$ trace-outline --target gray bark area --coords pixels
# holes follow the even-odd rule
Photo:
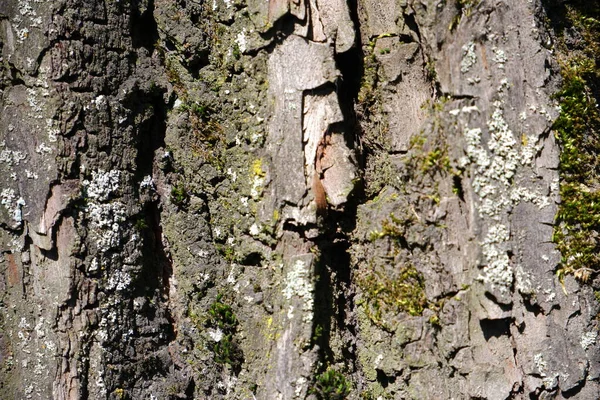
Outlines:
[[[559,201],[558,148],[551,126],[559,111],[552,97],[559,87],[558,65],[543,1],[355,0],[216,0],[212,1],[130,0],[2,0],[0,10],[0,399],[531,399],[600,399],[596,283],[581,284],[568,274],[562,284],[555,276],[561,257],[551,239]],[[341,380],[348,390],[337,397],[331,392]]]

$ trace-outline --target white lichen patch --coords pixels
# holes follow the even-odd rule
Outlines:
[[[97,110],[101,110],[102,106],[104,106],[107,102],[106,98],[104,95],[100,95],[90,101],[92,102],[92,106],[93,104]]]
[[[478,279],[503,293],[508,292],[513,282],[513,273],[510,264],[510,260],[507,253],[504,251],[499,251],[495,246],[489,250],[486,256],[487,260],[487,264],[483,268],[483,274],[478,277]]]
[[[46,124],[48,139],[51,143],[57,142],[59,136],[61,132],[57,122],[51,118],[47,118],[49,119],[46,119]]]
[[[487,142],[484,141],[484,131],[479,128],[471,128],[467,126],[463,128],[463,137],[465,141],[465,156],[459,159],[459,167],[471,167],[472,175],[472,186],[478,201],[477,209],[480,216],[489,223],[486,236],[482,242],[482,272],[478,279],[503,294],[509,292],[516,278],[516,289],[524,293],[533,293],[533,284],[522,266],[514,267],[509,255],[508,248],[510,237],[508,225],[506,224],[514,207],[523,202],[532,203],[541,209],[551,204],[549,197],[541,194],[539,189],[515,185],[515,177],[519,168],[532,165],[536,155],[541,149],[537,136],[523,135],[520,141],[516,139],[504,116],[504,98],[511,87],[507,79],[502,79],[497,89],[499,99],[493,102],[492,113],[487,120]],[[503,51],[494,48],[495,61],[502,66],[507,60]]]
[[[122,291],[128,288],[132,280],[130,274],[122,271],[115,271],[110,275],[106,286],[108,290]]]
[[[154,182],[151,176],[149,175],[148,175],[144,177],[140,184],[140,188],[146,189],[150,188],[154,188]]]
[[[477,57],[475,53],[475,43],[471,41],[466,44],[462,46],[462,54],[463,56],[460,64],[461,68],[460,69],[462,73],[467,73],[476,62],[477,61]]]
[[[249,232],[252,236],[257,236],[261,231],[261,230],[260,226],[255,223],[250,227]]]
[[[91,272],[95,272],[99,270],[99,263],[97,258],[94,258],[91,262],[88,268],[88,271]]]
[[[515,269],[515,286],[518,291],[523,294],[530,295],[535,293],[535,291],[529,274],[525,272],[522,266],[518,266]]]
[[[598,336],[598,332],[596,331],[591,331],[583,334],[580,340],[580,344],[584,351],[587,351],[589,347],[595,345],[597,341]]]
[[[515,173],[519,162],[519,155],[515,148],[516,141],[504,118],[502,107],[502,102],[496,101],[494,104],[494,111],[490,120],[488,120],[488,129],[491,136],[487,144],[489,149],[493,155],[492,162],[487,172],[488,176],[501,182],[507,186]]]
[[[33,118],[39,119],[43,118],[43,109],[41,105],[42,101],[40,99],[40,94],[36,88],[31,88],[27,88],[27,101],[33,113],[30,113],[29,116]]]
[[[210,338],[215,342],[220,342],[222,339],[224,335],[223,331],[221,329],[217,328],[215,329],[209,329],[207,332]]]
[[[107,172],[103,170],[92,171],[92,181],[84,180],[83,185],[86,191],[86,195],[88,198],[100,201],[105,201],[109,199],[111,195],[115,194],[119,188],[121,171],[113,170]]]
[[[90,220],[93,234],[97,237],[100,252],[105,252],[118,246],[121,241],[121,226],[126,220],[127,213],[125,205],[119,202],[101,203],[90,202],[85,209]]]
[[[36,147],[35,152],[39,154],[51,154],[53,149],[44,143],[41,143]]]
[[[247,44],[246,31],[244,28],[236,37],[236,43],[241,53],[245,53],[247,49]]]
[[[547,368],[547,364],[543,357],[543,353],[539,353],[534,355],[534,359],[533,359],[537,372],[543,377],[547,376],[546,375]]]
[[[0,153],[0,163],[6,164],[10,167],[17,165],[19,165],[21,161],[25,160],[28,157],[22,152],[17,150],[3,149]],[[0,147],[5,147],[5,143],[4,145]]]
[[[313,310],[314,300],[313,295],[314,287],[311,276],[310,266],[301,260],[296,260],[289,270],[285,279],[285,285],[282,291],[285,298],[289,300],[293,298],[298,298],[302,304],[303,318],[303,322],[311,322],[313,317]]]
[[[233,183],[235,183],[237,180],[237,172],[231,168],[228,168],[227,171],[227,175],[229,175],[232,182]]]
[[[538,136],[529,135],[528,136],[524,136],[522,141],[523,145],[521,149],[521,161],[522,165],[532,165],[534,159],[536,155],[541,149],[542,145],[538,143]]]
[[[493,47],[492,50],[494,54],[493,60],[497,63],[497,67],[500,69],[504,69],[504,65],[507,61],[508,60],[504,50]]]
[[[18,5],[18,13],[13,16],[12,21],[14,30],[15,30],[18,42],[22,44],[29,36],[30,32],[30,28],[40,28],[42,25],[42,19],[37,13],[30,0],[19,0],[16,4]],[[34,3],[39,3],[41,0],[34,0]]]
[[[92,180],[83,182],[84,191],[88,202],[85,209],[86,214],[90,221],[91,235],[95,237],[98,245],[98,249],[101,254],[120,245],[122,238],[122,229],[121,227],[127,218],[127,208],[122,202],[116,201],[106,202],[119,190],[119,185],[121,172],[116,170],[108,171],[99,170],[92,172]]]
[[[300,397],[302,393],[307,382],[307,379],[303,377],[301,377],[297,379],[295,383],[296,388],[295,389],[295,393],[296,397]]]
[[[529,202],[533,204],[538,206],[539,210],[551,205],[549,197],[533,192],[529,189],[525,187],[517,187],[512,190],[510,196],[511,201],[515,205],[522,201]]]
[[[5,208],[7,210],[11,209],[13,206],[16,195],[14,189],[10,188],[8,189],[3,189],[1,193],[0,194],[0,202]]]
[[[12,219],[19,225],[22,221],[22,209],[26,204],[25,200],[21,197],[17,197],[14,189],[10,188],[4,189],[0,193],[0,204],[12,215]]]

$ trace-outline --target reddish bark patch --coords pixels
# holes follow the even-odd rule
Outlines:
[[[14,286],[20,283],[21,279],[20,278],[19,270],[14,257],[14,254],[10,253],[9,253],[5,255],[8,265],[8,270],[7,268],[8,276],[8,282],[10,286]]]

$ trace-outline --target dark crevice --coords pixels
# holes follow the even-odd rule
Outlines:
[[[283,229],[286,231],[293,232],[299,235],[301,238],[306,239],[306,234],[307,230],[318,228],[318,226],[314,224],[309,224],[300,226],[295,223],[295,220],[286,220],[283,224]]]
[[[260,36],[265,40],[270,42],[264,47],[258,48],[254,50],[246,52],[247,55],[254,56],[260,51],[265,50],[270,53],[289,36],[293,34],[297,19],[292,15],[288,13],[276,21],[270,29],[265,32],[259,32]]]
[[[511,318],[506,318],[504,319],[483,319],[479,321],[485,340],[488,341],[493,337],[498,338],[502,336],[510,336],[510,328]]]
[[[157,150],[165,147],[164,141],[166,129],[167,109],[164,103],[162,91],[157,89],[156,93],[137,93],[128,99],[136,114],[145,115],[149,110],[153,115],[138,127],[137,145],[138,149],[136,164],[137,168],[135,176],[136,182],[141,182],[146,176],[153,177],[154,155]],[[160,288],[164,295],[169,296],[169,283],[172,272],[171,263],[162,243],[162,229],[160,219],[160,211],[157,201],[146,200],[142,213],[136,222],[137,228],[143,238],[144,268],[149,268],[148,273],[142,273],[140,278],[146,281],[135,286],[139,288]],[[148,99],[150,95],[150,103],[139,100]]]
[[[544,314],[544,312],[542,308],[539,304],[531,302],[534,300],[527,297],[524,297],[524,304],[527,311],[534,314],[536,317]]]
[[[415,18],[415,14],[413,10],[413,13],[410,14],[404,13],[403,16],[404,21],[409,29],[414,32],[417,38],[419,43],[422,43],[422,40],[420,30]]]
[[[258,251],[256,252],[252,252],[248,254],[247,254],[240,260],[240,264],[246,266],[260,266],[264,258],[262,253]]]
[[[357,335],[353,289],[352,263],[349,251],[351,245],[350,234],[355,230],[357,209],[364,200],[364,194],[360,182],[349,195],[346,204],[338,209],[331,209],[319,218],[320,235],[314,240],[320,256],[315,269],[317,277],[315,292],[315,308],[313,324],[313,346],[318,346],[323,368],[334,363],[342,362],[346,366],[345,373],[351,374],[357,370],[355,344]],[[360,150],[357,145],[360,128],[354,108],[354,104],[358,96],[364,71],[362,47],[357,34],[357,45],[344,53],[335,55],[335,60],[341,75],[335,85],[335,89],[343,116],[343,122],[331,125],[329,131],[343,134],[348,147],[356,152],[356,156],[360,159]],[[349,0],[348,4],[357,32],[360,32],[356,0]],[[344,344],[333,349],[330,345],[330,341],[333,336],[343,338]],[[363,168],[358,161],[358,169]]]
[[[148,0],[147,6],[143,13],[140,13],[139,9],[135,8],[136,2],[132,2],[132,7],[134,7],[131,13],[131,20],[130,18],[132,44],[134,48],[138,48],[143,47],[152,52],[155,44],[159,38],[158,27],[153,15],[154,9],[154,0]]]
[[[586,379],[584,376],[584,378],[579,381],[578,381],[576,386],[568,390],[564,391],[561,392],[565,399],[566,398],[576,398],[579,393],[580,393],[581,389],[585,386]]]
[[[457,100],[471,100],[479,98],[476,96],[471,95],[467,94],[460,94],[454,93],[440,92],[441,95],[450,99]]]
[[[464,193],[464,189],[462,183],[462,177],[457,175],[452,176],[453,182],[453,190],[461,201],[465,203]]]
[[[384,389],[388,387],[391,384],[395,383],[396,379],[396,377],[385,374],[385,372],[379,369],[376,369],[377,378],[377,382],[379,382]]]

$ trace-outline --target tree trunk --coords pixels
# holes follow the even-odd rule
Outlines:
[[[600,359],[598,352],[600,191],[598,85],[597,61],[600,57],[600,15],[598,2],[455,0],[212,0],[2,0],[0,4],[0,398],[7,399],[599,399]]]

